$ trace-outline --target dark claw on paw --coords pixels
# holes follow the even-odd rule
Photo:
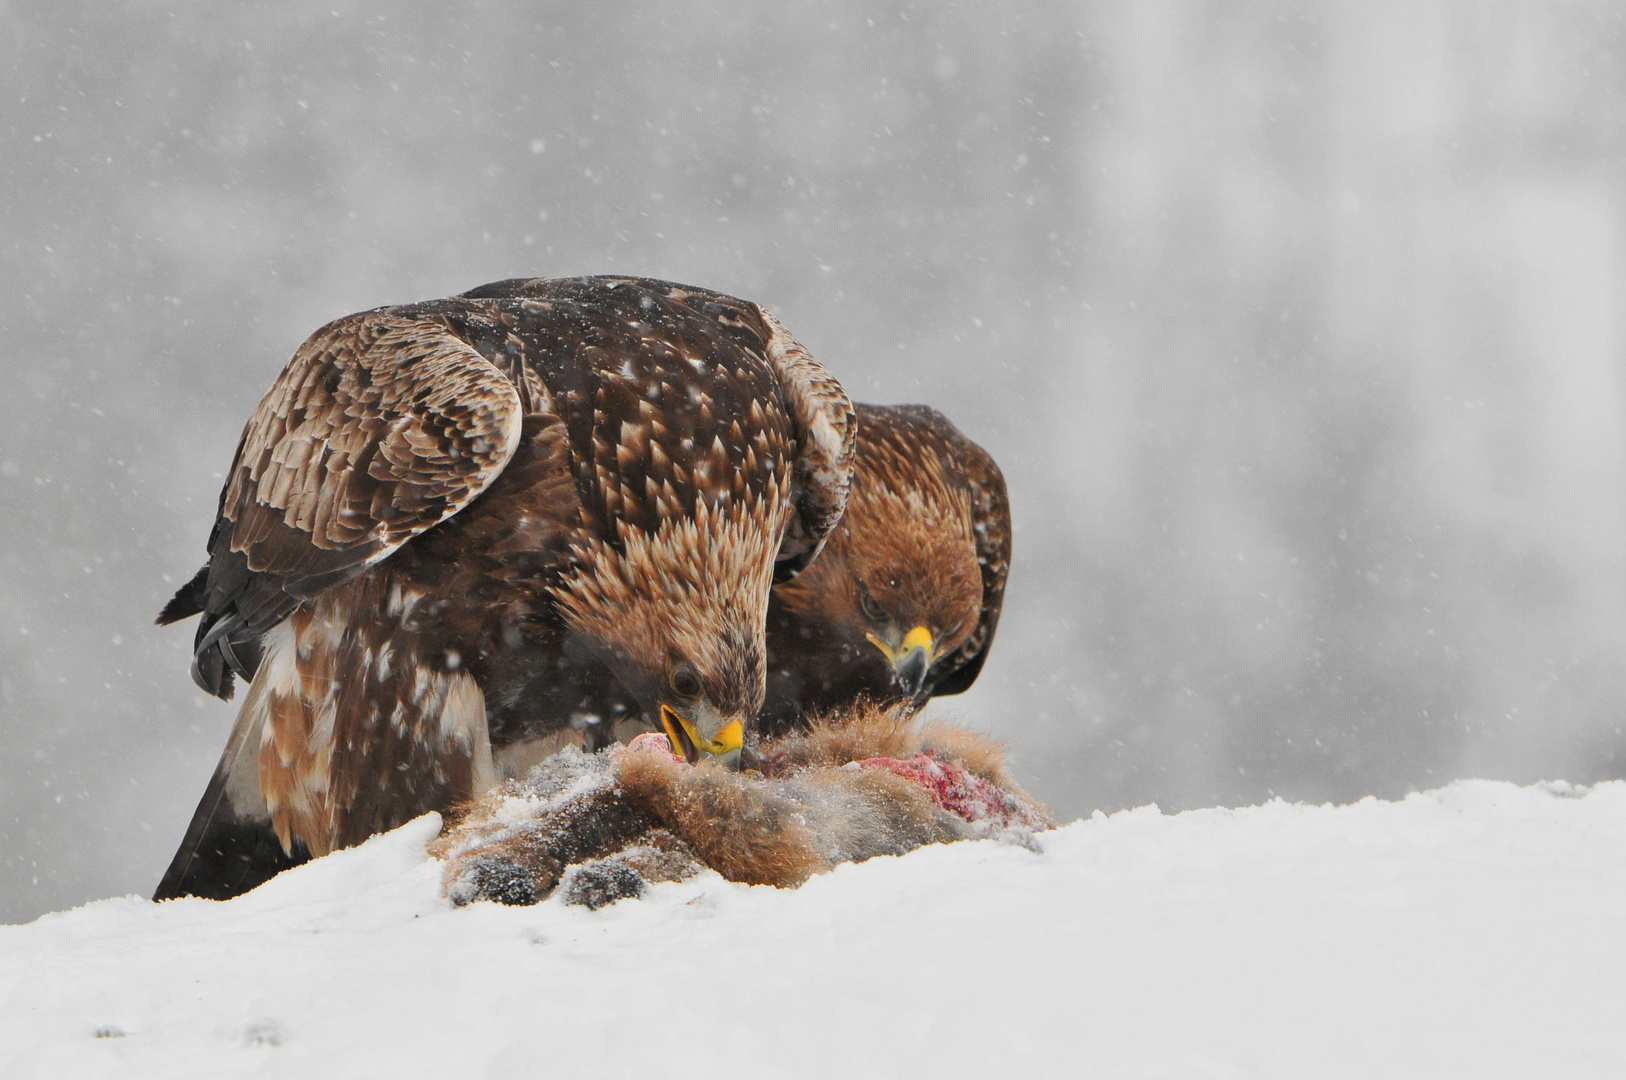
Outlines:
[[[476,860],[460,874],[449,893],[454,903],[459,907],[482,899],[512,906],[528,906],[536,904],[550,892],[553,884],[552,879],[543,879],[531,868],[505,859],[497,860]]]
[[[643,896],[647,886],[640,874],[630,866],[616,859],[608,859],[603,861],[581,865],[571,874],[565,885],[563,900],[565,904],[580,905],[596,910],[622,899],[637,898]]]

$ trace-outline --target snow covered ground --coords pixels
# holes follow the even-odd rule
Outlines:
[[[1626,782],[1581,789],[1470,781],[1389,804],[1372,800],[1337,808],[1280,804],[1162,816],[1153,807],[1075,823],[1044,836],[1044,854],[997,842],[962,843],[841,868],[793,892],[735,886],[712,875],[655,888],[649,898],[596,911],[560,906],[451,908],[438,897],[438,866],[422,854],[437,825],[431,818],[289,873],[236,902],[108,900],[0,930],[0,1076],[734,1076],[1439,1077],[1626,1076]]]

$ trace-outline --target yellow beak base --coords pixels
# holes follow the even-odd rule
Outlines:
[[[884,654],[896,673],[899,685],[907,695],[913,695],[921,689],[928,669],[935,658],[935,641],[930,630],[922,625],[917,625],[906,633],[898,647],[894,648],[888,645],[886,641],[873,633],[866,633],[866,638]]]
[[[697,761],[701,751],[729,768],[738,768],[743,744],[743,725],[739,720],[732,721],[722,727],[712,739],[703,738],[693,724],[670,706],[661,705],[661,724],[675,753],[682,754],[691,764]]]
[[[925,650],[930,660],[935,644],[932,633],[924,626],[917,625],[906,634],[901,644],[900,653],[905,654],[917,647]]]

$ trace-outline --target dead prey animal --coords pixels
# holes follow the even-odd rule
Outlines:
[[[757,744],[755,770],[742,773],[704,762],[692,765],[672,753],[664,736],[648,735],[592,755],[570,747],[468,807],[461,820],[430,848],[447,862],[443,880],[446,895],[458,906],[480,900],[519,905],[538,903],[562,887],[564,901],[594,908],[643,893],[648,884],[682,879],[708,867],[732,882],[794,887],[840,863],[904,853],[924,845],[995,836],[1037,849],[1033,834],[1054,825],[1049,813],[1010,780],[999,743],[944,723],[918,723],[900,711],[872,708],[836,723],[814,723],[808,731]]]

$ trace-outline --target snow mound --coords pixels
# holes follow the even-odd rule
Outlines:
[[[440,866],[423,852],[440,827],[433,816],[289,872],[234,902],[107,900],[0,930],[0,1075],[8,1077],[496,1075],[901,1076],[1284,1077],[1626,1075],[1626,782],[1579,788],[1470,781],[1399,801],[1316,807],[1284,804],[1161,815],[1154,806],[1075,823],[1043,835],[1043,853],[988,840],[937,846],[838,868],[794,891],[731,884],[709,872],[594,912],[552,900],[534,907],[452,906],[439,895]]]

